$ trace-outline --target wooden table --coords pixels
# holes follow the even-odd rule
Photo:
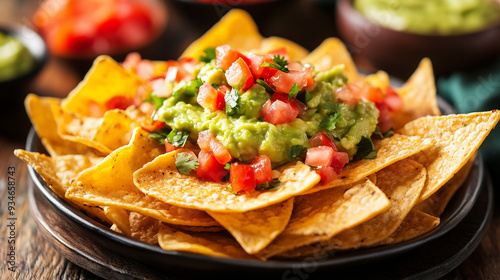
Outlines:
[[[101,278],[75,265],[66,259],[48,244],[37,230],[28,206],[27,191],[28,184],[32,184],[28,174],[26,165],[13,155],[13,149],[23,147],[28,126],[20,124],[18,136],[4,131],[0,132],[0,190],[1,238],[0,243],[1,273],[2,279],[101,279]],[[305,0],[285,2],[279,10],[261,11],[251,11],[261,29],[263,36],[275,35],[291,39],[311,50],[325,38],[336,35],[333,14],[333,6]],[[168,26],[159,41],[159,51],[150,53],[146,58],[157,59],[175,59],[190,42],[199,36],[218,19],[218,12],[223,11],[228,7],[207,7],[212,12],[204,14],[199,9],[176,3],[167,2],[170,17]],[[441,279],[500,279],[500,207],[495,207],[491,224],[478,248],[461,265]],[[64,61],[54,58],[50,58],[46,67],[30,87],[30,91],[43,95],[63,97],[81,80],[83,72]],[[15,21],[24,23],[29,22],[29,17],[40,1],[1,0],[0,5],[0,22]],[[19,122],[25,115],[19,103],[18,113],[2,116],[4,122]],[[9,200],[9,181],[15,183],[15,190],[10,193],[13,199]],[[14,260],[16,267],[14,272],[9,270],[9,260]],[[15,241],[15,249],[11,250],[9,242]],[[15,201],[15,209],[8,210],[9,205],[14,206]],[[494,198],[499,201],[498,193]],[[187,20],[192,18],[197,20]]]

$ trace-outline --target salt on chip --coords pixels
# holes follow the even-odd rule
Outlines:
[[[355,64],[351,56],[342,41],[337,38],[329,38],[324,40],[321,44],[301,61],[305,63],[310,63],[315,66],[315,70],[322,71],[326,71],[330,70],[335,66],[343,64],[345,66],[344,70],[347,77],[349,81],[356,81],[359,77],[359,75]]]
[[[52,97],[40,97],[34,94],[28,94],[25,100],[25,108],[34,128],[48,152],[51,156],[55,156],[71,154],[92,154],[91,150],[86,146],[82,144],[69,141],[62,139],[57,130],[57,124],[52,113],[52,106],[59,106],[61,99]]]
[[[98,157],[90,157],[83,155],[67,155],[54,157],[50,157],[44,154],[17,149],[14,152],[15,155],[33,168],[42,178],[51,189],[58,195],[64,198],[65,193],[69,187],[71,181],[77,177],[79,173],[98,164],[103,159]],[[104,214],[102,208],[98,207],[90,206],[84,203],[76,202],[71,202],[90,216],[106,223],[110,223]]]
[[[68,112],[78,113],[83,116],[101,117],[104,113],[106,109],[106,102],[115,97],[123,98],[131,100],[136,96],[138,88],[145,83],[144,81],[131,72],[126,70],[109,56],[102,55],[96,58],[91,68],[88,72],[83,80],[79,83],[77,87],[70,92],[67,98],[63,100],[61,105],[62,109]]]
[[[293,197],[283,202],[262,208],[242,213],[220,213],[208,211],[208,214],[214,218],[218,222],[229,231],[247,253],[254,254],[266,247],[274,238],[284,230],[291,216],[293,207]]]
[[[400,94],[403,104],[403,108],[391,115],[393,126],[396,131],[407,123],[418,118],[426,116],[437,116],[442,115],[437,104],[435,81],[431,62],[429,58],[424,58],[420,63],[416,70],[402,88],[398,90]]]
[[[307,195],[296,197],[293,213],[289,223],[283,232],[268,246],[256,255],[262,259],[267,259],[273,256],[289,250],[321,241],[328,240],[336,234],[366,221],[387,210],[390,205],[389,201],[385,194],[379,189],[369,180],[363,180],[353,185],[341,186]]]
[[[426,179],[426,170],[422,165],[409,159],[404,159],[393,164],[377,172],[377,185],[386,195],[390,199],[391,204],[388,210],[373,218],[353,228],[341,232],[322,244],[333,249],[340,249],[342,250],[372,245],[386,238],[396,230],[409,212],[417,202]]]
[[[133,173],[147,163],[164,152],[164,146],[159,144],[157,141],[149,137],[147,133],[140,128],[136,128],[131,143],[114,151],[103,160],[100,164],[81,173],[74,181],[72,185],[66,193],[66,197],[75,201],[85,202],[90,204],[101,205],[119,208],[143,214],[167,223],[197,226],[209,226],[218,225],[216,221],[209,216],[205,212],[193,209],[182,208],[167,204],[153,197],[144,194],[134,185],[133,178]]]
[[[255,259],[251,255],[247,254],[233,238],[231,235],[226,232],[213,232],[209,233],[203,232],[192,232],[168,226],[164,224],[160,228],[158,236],[158,243],[162,249],[170,251],[181,251],[201,254],[218,257],[236,258],[245,259]]]
[[[293,163],[281,168],[279,179],[282,183],[278,189],[270,191],[257,191],[240,194],[236,194],[227,190],[229,183],[205,181],[193,176],[178,173],[175,163],[176,156],[179,150],[160,156],[134,173],[134,182],[141,191],[166,203],[178,206],[216,212],[243,212],[268,206],[277,203],[304,192],[320,181],[320,176],[308,166],[299,162]]]
[[[440,217],[444,211],[448,203],[451,199],[457,190],[460,188],[467,178],[471,169],[474,164],[475,156],[473,156],[456,174],[437,191],[432,195],[428,198],[416,205],[415,208],[423,212],[436,217]]]
[[[397,132],[409,136],[417,136],[434,139],[436,143],[433,147],[413,156],[412,159],[423,165],[427,171],[427,179],[419,201],[427,199],[453,177],[467,162],[474,154],[489,133],[500,119],[500,111],[495,110],[493,111],[465,114],[422,117],[407,124]]]
[[[319,184],[308,191],[310,193],[330,188],[353,183],[358,181],[402,159],[407,158],[422,151],[430,148],[434,146],[436,140],[418,137],[410,137],[399,134],[395,134],[391,137],[373,141],[378,155],[373,159],[363,159],[350,163],[344,167],[338,177],[326,185]]]
[[[233,48],[239,49],[241,51],[246,51],[259,48],[263,39],[256,24],[248,13],[239,9],[234,9],[230,11],[223,17],[209,30],[202,36],[186,48],[181,57],[188,57],[198,59],[204,54],[203,51],[210,47],[214,47],[225,44],[229,44]]]
[[[299,61],[306,57],[308,55],[309,51],[303,47],[294,42],[284,38],[278,37],[272,37],[264,38],[261,43],[259,51],[266,53],[283,47],[287,49],[288,56],[290,60]]]
[[[440,222],[439,218],[425,213],[421,211],[416,209],[412,209],[403,221],[396,231],[395,231],[389,236],[375,245],[383,245],[394,244],[406,241],[422,235],[438,226]]]

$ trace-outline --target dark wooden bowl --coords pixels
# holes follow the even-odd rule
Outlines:
[[[500,23],[488,27],[477,32],[453,35],[426,35],[388,29],[368,19],[354,8],[351,0],[339,0],[337,4],[337,22],[339,33],[348,46],[356,60],[369,65],[376,69],[384,70],[400,78],[407,78],[415,69],[422,58],[429,57],[433,64],[436,75],[448,74],[452,71],[480,65],[500,56]]]

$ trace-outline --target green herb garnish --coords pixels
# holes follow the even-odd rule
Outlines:
[[[260,79],[260,78],[256,80],[256,83],[260,85],[265,88],[266,92],[272,95],[273,93],[274,95],[275,90],[268,84],[262,79]]]
[[[209,63],[214,59],[216,58],[216,52],[214,47],[210,47],[208,48],[207,48],[203,51],[204,53],[205,54],[200,57],[200,61],[203,62]]]
[[[372,159],[376,157],[377,153],[377,152],[373,143],[371,139],[367,137],[363,136],[362,137],[360,141],[357,145],[358,151],[357,149],[357,153],[355,157],[357,159]]]
[[[185,144],[189,136],[189,131],[180,131],[172,130],[167,136],[166,138],[168,143],[172,144],[175,147],[184,147]]]
[[[164,142],[165,140],[168,136],[171,131],[171,129],[167,127],[165,127],[158,130],[150,132],[148,136],[149,137],[156,140],[160,142],[160,144],[164,145]]]
[[[303,146],[299,145],[293,145],[287,152],[287,154],[288,158],[292,161],[294,160],[304,152],[308,149],[307,148]]]
[[[263,190],[267,191],[274,190],[280,187],[281,186],[281,182],[278,178],[274,178],[272,181],[261,184],[257,186],[256,186],[255,190]]]
[[[276,69],[285,73],[289,73],[289,70],[287,66],[288,65],[288,61],[286,60],[284,56],[276,55],[275,54],[272,60],[275,63],[265,62],[262,65],[262,67],[268,67]]]
[[[381,139],[382,139],[386,138],[391,137],[394,135],[394,130],[392,126],[387,132],[383,133],[381,131],[379,127],[377,125],[376,128],[373,134]]]
[[[233,116],[239,113],[240,109],[240,103],[239,105],[240,96],[239,92],[235,89],[233,88],[230,92],[225,95],[224,99],[226,103],[226,114],[232,116]]]
[[[294,83],[291,88],[288,95],[288,99],[291,100],[297,95],[300,91],[299,85],[296,83]]]
[[[324,116],[319,125],[322,128],[324,128],[328,130],[334,130],[336,127],[336,123],[340,118],[340,113],[334,113],[336,114]]]
[[[199,167],[199,164],[197,159],[192,157],[192,155],[188,153],[184,152],[182,153],[178,153],[175,162],[178,172],[185,175],[190,175],[190,173],[194,170]]]

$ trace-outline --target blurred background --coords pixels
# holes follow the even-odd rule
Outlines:
[[[39,95],[63,97],[81,81],[96,55],[109,54],[120,62],[129,51],[137,51],[148,60],[175,60],[191,42],[203,34],[228,11],[233,8],[245,9],[253,16],[263,36],[280,36],[296,42],[311,51],[327,37],[339,37],[344,40],[361,71],[369,73],[379,69],[387,71],[391,76],[402,81],[408,78],[423,57],[430,57],[434,66],[438,94],[454,105],[458,112],[462,113],[500,108],[500,1],[492,0],[398,0],[140,0],[0,0],[0,101],[3,120],[0,126],[0,136],[9,141],[24,141],[30,125],[23,107],[23,99],[29,91]],[[483,148],[483,154],[490,166],[496,170],[500,165],[500,129],[496,129],[489,137]]]

